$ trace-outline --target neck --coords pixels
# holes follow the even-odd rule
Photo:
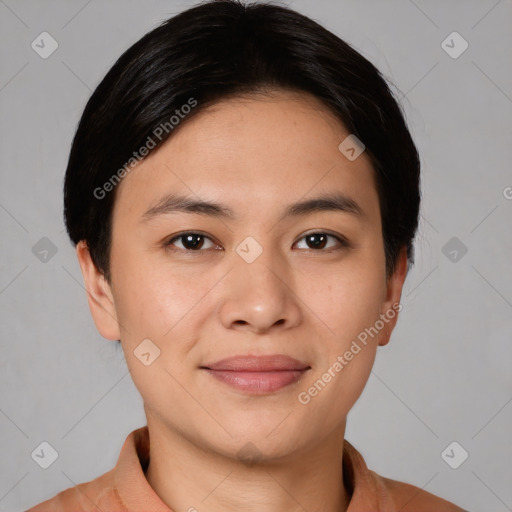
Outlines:
[[[206,447],[202,447],[148,416],[148,427],[150,434],[150,461],[146,473],[148,482],[163,502],[174,511],[227,512],[280,512],[284,510],[288,512],[345,512],[350,498],[344,484],[342,463],[344,432],[344,427],[314,446],[278,459],[258,461],[250,464],[220,454]]]

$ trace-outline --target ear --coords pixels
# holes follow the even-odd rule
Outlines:
[[[105,278],[103,273],[97,269],[92,260],[89,249],[85,241],[80,241],[76,247],[77,256],[83,277],[87,293],[87,297],[90,310],[97,329],[104,338],[111,340],[120,340],[120,333],[114,301],[111,287]]]
[[[381,312],[384,316],[385,326],[382,330],[379,337],[379,346],[384,346],[389,342],[391,334],[397,322],[399,312],[402,308],[400,301],[403,286],[407,273],[408,267],[407,250],[405,246],[401,250],[393,274],[387,280],[387,285],[386,298],[383,303]]]

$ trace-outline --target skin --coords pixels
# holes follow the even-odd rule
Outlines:
[[[387,278],[378,197],[371,163],[365,153],[351,162],[337,148],[349,132],[316,98],[302,93],[273,91],[263,95],[226,99],[191,118],[159,149],[134,168],[116,188],[111,255],[111,283],[95,268],[85,243],[78,244],[77,251],[95,324],[104,338],[121,341],[130,373],[143,399],[151,441],[150,464],[145,476],[158,495],[172,510],[229,511],[345,511],[351,496],[343,483],[341,458],[347,415],[366,385],[378,347],[387,344],[398,314],[306,405],[299,403],[298,394],[313,385],[349,347],[357,336],[399,302],[408,264],[404,247],[393,275]],[[230,388],[198,367],[232,355],[287,354],[312,366],[298,382],[275,392],[257,396]],[[222,219],[191,213],[168,213],[143,221],[141,216],[165,194],[173,192],[225,204],[235,212],[236,219]],[[322,211],[278,221],[287,204],[337,191],[357,202],[365,214],[360,218],[346,212]],[[133,354],[136,347],[147,337],[160,348],[160,356],[147,367]],[[254,262],[248,264],[235,250],[250,235],[264,250]],[[329,236],[325,247],[316,249],[304,236],[314,232],[347,237],[351,247],[345,247]],[[165,246],[177,234],[195,230],[207,235],[199,249],[189,249],[182,237]],[[237,454],[249,441],[257,448],[260,459],[257,464],[246,464]]]

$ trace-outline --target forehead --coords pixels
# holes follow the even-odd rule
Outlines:
[[[176,193],[229,203],[238,213],[249,212],[251,205],[261,214],[263,209],[274,209],[308,195],[337,191],[358,197],[358,202],[366,203],[365,209],[374,210],[378,203],[373,170],[368,156],[364,152],[352,162],[337,147],[350,134],[334,114],[315,97],[305,93],[275,91],[267,94],[255,94],[223,100],[196,113],[160,147],[134,168],[122,181],[117,190],[114,216],[134,214],[140,217],[166,193]]]

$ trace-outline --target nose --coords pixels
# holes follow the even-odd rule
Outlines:
[[[220,311],[220,318],[225,328],[258,333],[262,334],[282,330],[290,329],[299,325],[301,318],[300,301],[293,289],[294,283],[294,277],[290,268],[283,257],[266,248],[255,261],[249,263],[235,253],[233,260],[233,266],[223,282],[223,287]]]

